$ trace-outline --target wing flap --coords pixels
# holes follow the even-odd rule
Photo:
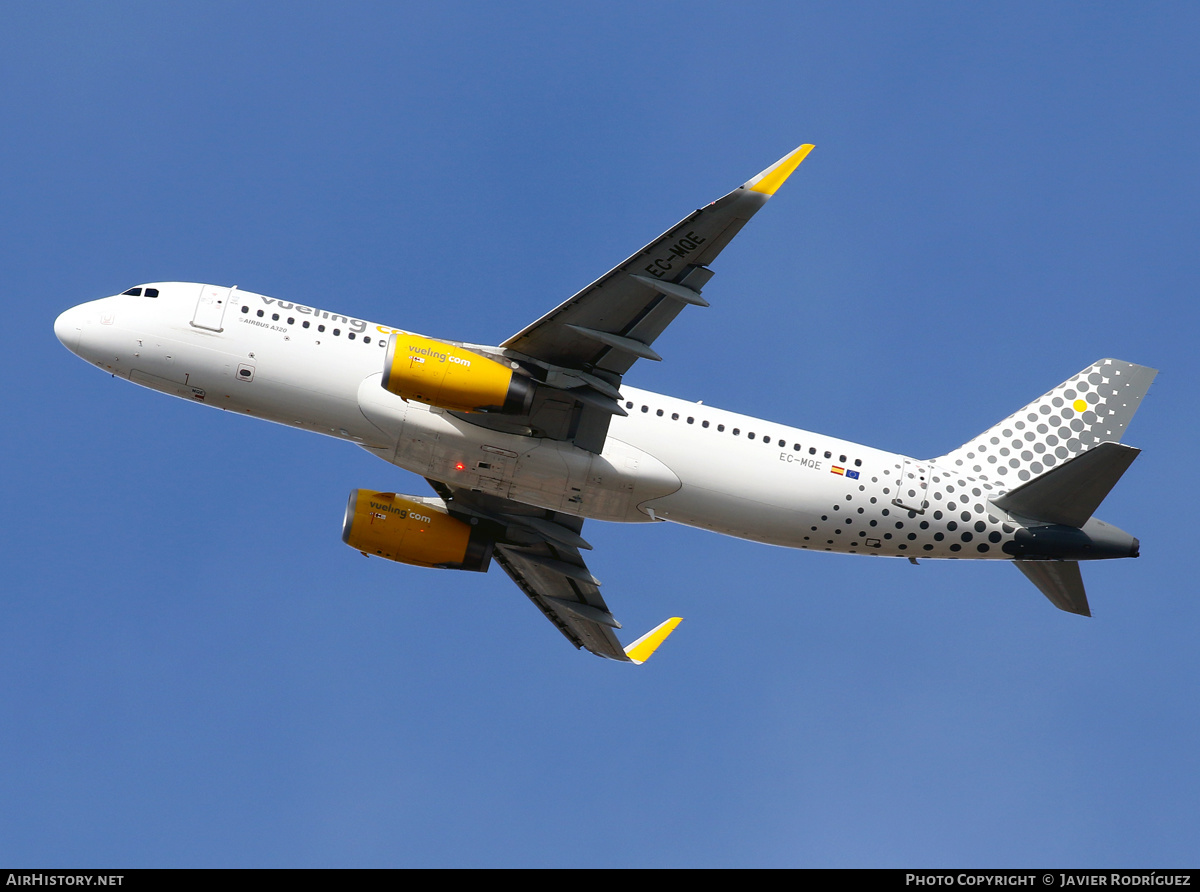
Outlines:
[[[546,542],[538,546],[524,547],[496,546],[494,559],[563,635],[576,646],[608,659],[630,661],[613,630],[616,622],[600,594],[597,585],[584,581],[576,575],[566,576],[555,563],[573,567],[586,575],[587,569],[578,552],[567,547]]]
[[[508,527],[512,542],[497,545],[493,552],[493,558],[533,603],[573,645],[609,659],[629,661],[613,630],[620,627],[600,594],[599,583],[590,573],[579,549],[592,549],[580,534],[584,520],[578,517],[519,503],[501,497],[454,488],[438,481],[428,480],[452,514],[483,519]]]

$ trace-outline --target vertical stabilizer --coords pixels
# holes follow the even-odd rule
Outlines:
[[[1058,608],[1067,612],[1090,617],[1091,614],[1078,562],[1072,561],[1014,561],[1015,566]]]
[[[938,466],[991,480],[1011,489],[1104,442],[1118,443],[1156,375],[1156,370],[1115,359],[1103,359],[1090,366],[959,448],[932,461]]]

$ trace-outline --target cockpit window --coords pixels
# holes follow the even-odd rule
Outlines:
[[[144,296],[151,298],[157,298],[159,295],[159,290],[154,288],[145,288]]]
[[[123,295],[138,296],[142,296],[142,288],[136,287],[137,288],[132,288],[123,293]]]

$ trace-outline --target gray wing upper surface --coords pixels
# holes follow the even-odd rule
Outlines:
[[[482,518],[505,526],[505,540],[496,544],[492,556],[535,605],[572,644],[605,658],[628,662],[629,658],[614,632],[621,626],[613,617],[599,590],[599,583],[588,570],[580,550],[591,548],[580,535],[582,518],[518,503],[500,497],[453,487],[430,479],[431,484],[452,514],[466,518]]]
[[[615,384],[638,358],[659,359],[651,345],[687,304],[707,305],[699,292],[713,274],[707,267],[790,174],[813,146],[805,145],[796,150],[742,186],[688,216],[613,269],[501,345],[505,349],[557,366],[597,372]]]
[[[540,390],[527,416],[500,419],[465,417],[470,422],[497,429],[572,442],[584,450],[601,452],[612,415],[623,415],[619,389],[623,376],[637,359],[661,359],[651,345],[686,305],[708,306],[700,291],[713,274],[708,266],[807,155],[813,146],[804,144],[729,194],[694,212],[594,282],[500,345],[503,355],[526,366],[551,387]]]

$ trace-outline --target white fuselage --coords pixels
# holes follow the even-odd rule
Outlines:
[[[805,549],[908,557],[1009,558],[1002,548],[1021,524],[987,501],[1003,490],[992,483],[924,462],[791,427],[625,386],[620,389],[628,417],[614,416],[603,451],[596,455],[564,442],[497,432],[445,411],[393,395],[380,385],[386,342],[397,329],[248,292],[190,283],[159,283],[157,297],[119,295],[79,305],[60,316],[54,328],[65,345],[90,362],[139,384],[209,405],[348,440],[401,467],[431,479],[586,518],[620,522],[670,521],[756,541]]]

